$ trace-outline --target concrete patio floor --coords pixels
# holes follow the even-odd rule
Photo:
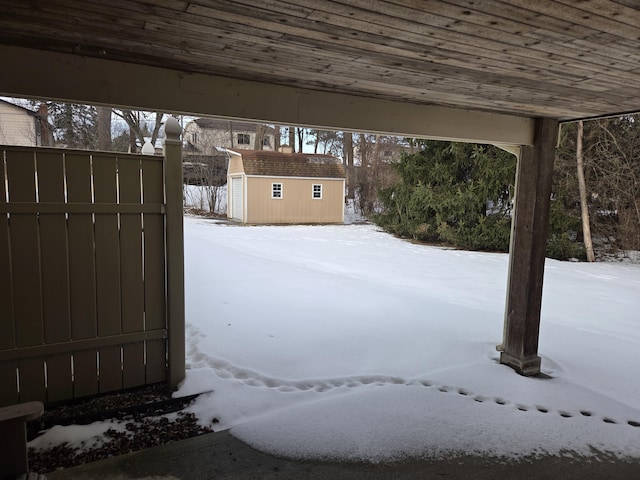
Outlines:
[[[241,442],[225,431],[201,436],[153,448],[46,474],[48,480],[87,479],[121,480],[132,479],[195,479],[279,480],[284,479],[298,480],[333,479],[401,480],[426,479],[525,480],[554,479],[572,480],[585,479],[594,480],[605,479],[620,480],[640,478],[640,459],[621,461],[604,456],[572,458],[546,457],[521,461],[488,459],[469,456],[443,459],[415,460],[391,464],[373,464],[301,461],[279,458],[258,451]]]

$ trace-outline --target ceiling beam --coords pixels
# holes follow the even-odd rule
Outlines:
[[[377,133],[411,137],[515,145],[533,145],[534,119],[517,116],[433,105],[415,104],[291,87],[180,71],[91,57],[4,45],[0,45],[0,64],[8,67],[0,79],[0,94],[13,97],[37,98],[195,115],[210,116],[330,130]]]

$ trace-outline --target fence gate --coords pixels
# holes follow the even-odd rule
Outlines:
[[[32,400],[50,402],[122,389],[167,380],[167,265],[165,251],[165,194],[163,157],[40,148],[0,147],[0,309],[0,406]]]

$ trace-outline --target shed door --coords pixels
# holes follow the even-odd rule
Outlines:
[[[232,178],[232,218],[243,222],[243,202],[242,181],[242,177],[238,178]]]

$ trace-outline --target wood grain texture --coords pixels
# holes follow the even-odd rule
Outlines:
[[[3,14],[0,20],[0,43],[59,51],[261,82],[423,104],[454,106],[527,116],[550,116],[562,120],[640,110],[640,96],[637,91],[640,83],[640,9],[611,0],[563,0],[536,2],[525,0],[449,0],[445,1],[365,0],[201,0],[189,1],[155,0],[73,1],[39,2],[36,9],[30,4],[0,0]]]

